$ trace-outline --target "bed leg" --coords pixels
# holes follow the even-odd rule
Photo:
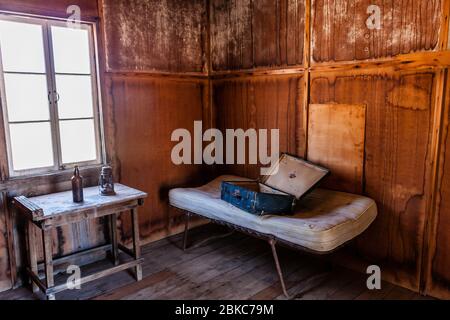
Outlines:
[[[283,275],[281,269],[277,253],[276,248],[276,242],[274,239],[270,239],[269,242],[269,243],[271,247],[273,256],[275,263],[275,264],[283,292],[287,299],[288,298],[289,298],[286,288]]]
[[[190,215],[192,215],[188,212],[186,212],[185,217],[185,227],[183,241],[183,251],[186,251],[187,245],[187,241],[189,226]]]

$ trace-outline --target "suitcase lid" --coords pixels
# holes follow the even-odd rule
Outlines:
[[[261,181],[265,184],[271,187],[292,195],[299,199],[319,183],[324,178],[329,174],[329,170],[299,158],[287,154],[283,154],[278,161],[269,172],[272,173],[278,168],[278,172],[271,175],[264,176]]]

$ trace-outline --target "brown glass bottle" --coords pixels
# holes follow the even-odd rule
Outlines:
[[[75,166],[74,174],[71,180],[72,184],[73,200],[76,203],[80,203],[84,201],[83,196],[83,187],[82,178],[80,175],[78,166]]]

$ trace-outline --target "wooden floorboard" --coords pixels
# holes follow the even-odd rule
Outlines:
[[[182,287],[195,285],[197,279],[208,281],[217,276],[222,274],[237,264],[240,265],[247,259],[257,253],[252,246],[246,246],[247,239],[242,239],[235,242],[235,245],[220,246],[218,250],[213,250],[192,260],[174,265],[170,269],[174,274],[174,276],[156,284],[152,287],[148,287],[133,294],[125,299],[169,299],[173,297],[170,292]]]
[[[82,299],[114,300],[184,299],[248,299],[257,300],[286,299],[282,292],[269,245],[265,242],[236,233],[227,237],[207,243],[200,247],[184,252],[180,249],[182,236],[178,235],[144,246],[142,252],[144,259],[143,271],[144,279],[136,283],[131,273],[125,271],[84,285],[81,290],[70,290],[57,295],[57,299],[73,300]],[[408,299],[429,299],[408,290],[382,281],[382,290],[368,290],[366,286],[367,276],[332,265],[325,259],[284,248],[279,248],[280,260],[288,291],[292,299],[314,300],[319,299],[356,299],[360,300],[383,299],[403,300]],[[225,228],[208,225],[193,229],[190,233],[190,243],[196,243],[210,236],[227,232]],[[0,293],[0,300],[27,299],[41,299],[43,295],[33,295],[26,287]],[[97,271],[109,265],[110,261],[102,261],[83,268],[83,274]],[[66,275],[59,275],[60,281],[64,281]]]

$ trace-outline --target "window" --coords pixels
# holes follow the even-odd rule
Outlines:
[[[11,177],[66,169],[78,165],[87,165],[98,164],[102,162],[99,102],[93,24],[83,23],[77,28],[68,27],[64,21],[23,17],[0,14],[0,82],[2,108],[4,117],[8,151],[8,159]]]

